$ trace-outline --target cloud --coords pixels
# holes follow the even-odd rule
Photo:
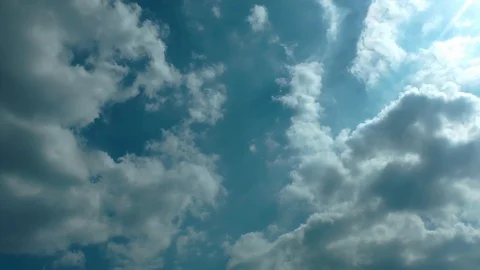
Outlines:
[[[160,258],[159,254],[170,245],[173,237],[177,232],[182,223],[183,215],[189,214],[201,218],[206,207],[214,205],[217,195],[221,194],[220,177],[215,172],[215,157],[206,156],[198,151],[193,144],[193,140],[188,130],[180,130],[175,134],[171,132],[165,132],[163,140],[150,142],[146,147],[151,157],[141,157],[130,155],[123,157],[119,163],[99,173],[103,180],[99,184],[101,189],[106,191],[101,204],[109,214],[113,232],[117,232],[116,236],[128,239],[126,244],[113,241],[109,243],[110,256],[121,266],[153,267]]]
[[[398,1],[379,0],[373,2],[370,6],[366,17],[364,21],[364,29],[357,44],[357,55],[352,64],[351,69],[352,74],[353,74],[369,86],[373,86],[384,75],[392,69],[396,69],[405,59],[408,53],[398,44],[399,34],[399,27],[417,13],[425,9],[429,3],[424,0],[412,0],[397,2]]]
[[[142,93],[147,100],[158,100],[165,94],[162,90],[166,87],[180,87],[184,77],[175,67],[166,61],[162,26],[141,18],[142,10],[138,5],[115,1],[81,1],[3,1],[0,5],[0,34],[10,38],[0,45],[0,53],[3,60],[0,66],[0,124],[2,128],[0,135],[0,220],[0,253],[46,255],[64,251],[73,245],[85,245],[106,244],[112,265],[119,268],[142,269],[162,265],[162,254],[179,230],[186,215],[198,217],[216,205],[216,198],[222,194],[221,178],[216,172],[216,155],[204,155],[195,145],[195,135],[188,125],[180,125],[169,131],[164,131],[163,136],[146,144],[144,156],[128,154],[114,161],[107,153],[87,147],[86,138],[81,138],[77,132],[99,117],[104,106],[122,102]],[[194,89],[186,99],[197,114],[191,117],[197,121],[213,122],[220,118],[219,111],[225,96],[213,90]],[[213,84],[212,78],[224,70],[216,67],[211,71],[207,69],[194,73]],[[82,257],[81,253],[66,253],[64,261]]]
[[[375,117],[362,123],[352,131],[344,130],[334,139],[318,121],[321,110],[315,101],[321,93],[321,72],[311,73],[313,67],[319,64],[301,64],[291,75],[292,80],[290,92],[280,99],[295,110],[287,135],[293,167],[291,174],[291,183],[284,188],[281,200],[288,200],[289,204],[280,204],[283,212],[288,212],[288,207],[295,207],[295,201],[307,201],[309,217],[305,223],[273,239],[269,239],[264,232],[253,232],[242,235],[227,251],[230,255],[229,269],[431,269],[470,269],[479,262],[480,230],[475,208],[480,204],[480,187],[476,180],[480,172],[476,165],[480,160],[480,98],[461,92],[446,93],[431,86],[420,88],[410,87]]]
[[[186,75],[185,81],[188,89],[190,98],[189,105],[189,113],[193,122],[204,122],[213,125],[220,119],[223,117],[223,105],[226,100],[226,88],[224,84],[217,83],[215,79],[220,76],[225,72],[225,66],[222,64],[218,64],[194,71]]]
[[[480,75],[480,59],[478,56],[478,45],[480,42],[480,36],[464,36],[460,35],[446,40],[438,41],[433,42],[428,48],[419,50],[419,52],[411,55],[411,61],[418,69],[411,75],[410,82],[415,85],[428,84],[432,84],[439,88],[443,88],[448,83],[454,83],[463,86],[475,87],[479,85]]]
[[[190,255],[193,256],[197,256],[202,255],[202,252],[196,244],[203,242],[207,239],[206,233],[201,231],[195,231],[195,229],[191,227],[186,229],[186,233],[177,238],[176,245],[177,250],[176,251],[179,257],[183,259]]]
[[[212,11],[213,15],[217,18],[220,18],[221,16],[221,11],[219,6],[214,6],[213,8],[212,6]]]
[[[322,7],[324,11],[324,17],[327,22],[328,20],[329,26],[327,32],[327,37],[332,41],[336,40],[338,33],[339,25],[341,21],[341,15],[337,7],[332,1],[333,0],[319,0],[319,2]]]
[[[0,34],[9,38],[0,44],[0,234],[0,253],[7,256],[31,255],[50,261],[47,266],[61,268],[83,268],[96,263],[97,256],[105,256],[110,269],[204,268],[261,269],[472,269],[480,263],[480,186],[478,182],[480,155],[480,99],[473,95],[479,81],[478,36],[470,22],[476,15],[472,6],[461,12],[449,7],[461,4],[430,5],[422,0],[397,1],[375,0],[367,11],[368,2],[318,0],[302,5],[265,6],[212,0],[203,3],[171,4],[187,21],[169,17],[149,4],[143,9],[129,1],[111,0],[21,1],[0,1]],[[111,108],[119,109],[124,118],[134,118],[126,107],[138,102],[152,120],[138,119],[143,126],[152,124],[159,134],[140,143],[138,151],[118,157],[97,148],[84,131],[93,130]],[[270,21],[287,12],[304,17],[295,24],[275,22],[277,32],[248,43],[239,29],[251,28],[253,34],[271,31]],[[384,90],[391,102],[381,109],[382,94],[362,91],[357,81]],[[233,47],[218,47],[225,39],[241,42]],[[445,10],[440,19],[424,20],[438,10]],[[386,87],[388,78],[405,87]],[[112,125],[106,125],[111,136],[128,136],[116,133]],[[248,15],[233,12],[244,7],[251,8]],[[313,31],[299,32],[295,25],[304,25]],[[344,117],[349,118],[349,129],[341,130]],[[223,247],[229,259],[221,255],[219,243],[225,240]],[[260,206],[244,211],[245,203]],[[228,17],[229,25],[214,23]],[[451,21],[449,12],[462,15]],[[175,110],[165,112],[165,106],[175,106]],[[421,39],[412,45],[410,37]],[[448,20],[450,27],[441,34]],[[120,122],[122,130],[131,128]],[[295,59],[309,59],[296,64]]]
[[[251,14],[247,17],[247,21],[250,23],[252,30],[256,32],[264,30],[268,23],[268,13],[266,7],[261,5],[255,5],[251,8],[250,13]]]
[[[59,268],[63,269],[64,268],[73,269],[71,268],[78,269],[84,269],[85,267],[85,261],[86,261],[84,253],[80,251],[69,251],[64,254],[59,259],[55,261],[53,265],[55,269]]]

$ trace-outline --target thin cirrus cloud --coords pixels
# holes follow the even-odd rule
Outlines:
[[[147,3],[143,1],[6,1],[0,3],[0,34],[9,38],[0,44],[0,187],[0,269],[219,269],[412,269],[473,269],[480,261],[480,230],[479,223],[480,101],[477,90],[480,80],[478,1],[435,2],[427,0],[354,2],[335,0],[277,1],[271,3],[218,1]],[[119,137],[142,146],[137,150],[114,140]],[[347,25],[353,21],[363,23],[359,29]],[[305,50],[321,43],[308,56]]]

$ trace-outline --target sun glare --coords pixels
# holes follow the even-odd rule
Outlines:
[[[454,25],[459,21],[467,10],[473,3],[477,1],[478,0],[465,0],[463,4],[457,12],[452,18],[448,24],[440,35],[440,39],[443,38],[443,37],[452,27]]]

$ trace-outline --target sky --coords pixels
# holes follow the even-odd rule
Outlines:
[[[184,270],[381,270],[475,269],[480,263],[480,26],[480,0],[166,0],[4,0],[0,2],[0,156],[0,269],[7,270],[136,270],[161,269]]]

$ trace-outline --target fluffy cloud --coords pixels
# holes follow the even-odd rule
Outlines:
[[[290,158],[294,163],[299,165],[291,173],[294,181],[283,190],[282,196],[287,199],[292,196],[296,198],[301,197],[308,201],[316,199],[311,190],[305,188],[306,182],[315,181],[310,184],[327,185],[332,185],[336,179],[331,175],[325,178],[327,182],[323,183],[317,179],[301,176],[305,173],[308,174],[324,172],[329,173],[331,166],[335,166],[336,157],[331,148],[334,142],[330,135],[329,129],[321,125],[322,109],[319,103],[319,99],[321,94],[323,69],[322,65],[316,62],[298,64],[290,68],[292,78],[290,84],[291,88],[290,93],[278,99],[284,104],[294,109],[296,114],[291,118],[291,125],[287,130],[286,134],[289,142],[288,148],[293,152]]]
[[[366,17],[364,21],[365,27],[361,35],[357,45],[357,55],[351,67],[351,72],[369,86],[375,85],[379,78],[392,69],[397,68],[405,59],[408,53],[398,44],[399,34],[399,27],[415,14],[425,9],[428,5],[427,1],[423,0],[393,1],[383,0],[375,0],[370,6]]]
[[[252,30],[257,32],[260,31],[264,30],[268,23],[268,14],[267,10],[265,6],[258,5],[254,5],[251,9],[250,11],[250,15],[247,17],[247,21],[250,23]]]
[[[419,87],[428,84],[451,91],[460,87],[470,92],[478,85],[479,78],[478,40],[478,27],[471,21],[478,15],[472,11],[479,6],[475,1],[455,2],[450,2],[443,5],[434,5],[427,0],[398,2],[386,1],[373,1],[364,22],[365,26],[357,46],[357,54],[350,69],[351,73],[364,82],[368,88],[374,87],[382,78],[399,85],[411,84]],[[415,44],[413,47],[410,37],[415,37]]]
[[[293,69],[290,93],[281,99],[297,111],[287,132],[294,162],[291,182],[283,191],[289,201],[306,201],[311,214],[307,221],[292,231],[273,239],[263,232],[254,232],[243,235],[228,251],[231,257],[229,263],[229,269],[448,269],[470,269],[479,262],[480,232],[477,207],[480,203],[480,186],[478,182],[480,155],[480,98],[462,92],[446,93],[430,86],[419,89],[410,86],[397,99],[383,109],[376,117],[361,124],[352,131],[344,130],[335,139],[319,124],[317,99],[320,92],[321,72],[313,73],[317,64],[302,64]]]
[[[106,105],[122,101],[142,93],[149,99],[156,100],[160,98],[164,87],[181,85],[183,76],[165,59],[166,46],[161,39],[163,32],[162,27],[150,21],[141,19],[142,13],[140,6],[119,1],[88,0],[84,1],[9,1],[0,2],[0,34],[9,38],[0,45],[0,53],[3,60],[0,66],[1,85],[0,92],[0,161],[0,239],[0,253],[52,254],[69,249],[72,244],[83,245],[106,243],[112,264],[120,268],[145,269],[161,265],[161,252],[168,246],[181,225],[184,215],[200,216],[215,203],[215,199],[222,191],[220,177],[215,173],[217,157],[203,154],[195,146],[195,136],[186,124],[169,131],[165,131],[163,137],[146,145],[145,156],[127,155],[114,161],[107,153],[86,147],[83,139],[78,137],[77,131],[91,123]],[[192,105],[195,111],[201,111],[202,121],[212,121],[219,118],[218,113],[209,112],[207,106],[216,106],[214,112],[219,111],[224,95],[220,97],[207,91],[208,94],[193,94]],[[67,253],[59,262],[79,259],[80,253]],[[139,63],[146,63],[142,68],[138,68]],[[210,73],[201,71],[208,77]]]
[[[223,105],[226,100],[226,88],[224,84],[217,83],[215,79],[223,74],[225,70],[225,66],[221,64],[218,64],[194,71],[185,76],[186,85],[189,91],[190,100],[189,101],[189,112],[192,122],[205,122],[209,124],[214,124],[223,117]]]
[[[171,244],[172,237],[177,233],[178,226],[182,224],[183,214],[189,213],[194,216],[201,217],[207,206],[215,204],[215,199],[221,191],[219,176],[215,174],[215,158],[200,153],[194,146],[188,130],[177,133],[165,132],[163,141],[150,142],[147,146],[150,156],[146,157],[141,157],[130,155],[123,157],[119,163],[112,164],[98,174],[102,180],[97,184],[104,193],[100,202],[109,218],[110,231],[117,237],[124,238],[128,241],[111,241],[108,245],[111,257],[121,266],[154,267],[161,263],[159,254]]]
[[[25,3],[17,1],[7,1],[2,4],[2,34],[9,36],[9,41],[2,44],[2,79],[4,87],[9,87],[9,92],[3,91],[2,106],[15,113],[28,117],[34,116],[43,120],[59,121],[63,125],[85,125],[97,117],[101,106],[110,100],[119,101],[137,94],[137,87],[143,86],[150,97],[154,97],[159,89],[166,84],[177,84],[180,79],[178,72],[164,60],[165,44],[161,41],[159,27],[148,21],[140,21],[140,7],[133,5],[126,5],[121,2],[97,1],[65,1],[53,4],[47,1],[38,1]],[[138,61],[143,59],[149,60],[144,72],[138,73],[132,87],[125,86],[124,79],[128,72],[135,72],[121,62]],[[39,89],[32,92],[32,88]]]
[[[478,32],[478,25],[472,22],[478,15],[476,12],[480,6],[479,2],[473,1],[465,1],[463,2],[453,2],[445,6],[432,5],[426,12],[431,19],[426,21],[422,27],[423,38],[421,40],[421,45],[416,52],[410,52],[407,58],[409,70],[412,73],[407,75],[407,82],[412,85],[419,86],[430,84],[440,89],[444,89],[447,91],[457,91],[461,88],[463,91],[474,92],[479,85],[480,79],[480,62],[478,46],[480,39]],[[447,9],[448,13],[438,11],[443,10]]]
[[[362,123],[352,130],[343,130],[334,138],[328,127],[322,125],[323,111],[319,103],[321,93],[323,72],[321,64],[313,62],[299,64],[289,68],[291,77],[289,93],[276,99],[295,111],[286,134],[291,181],[281,191],[278,205],[281,216],[278,221],[284,233],[274,238],[268,230],[246,233],[227,249],[230,269],[470,269],[480,262],[480,229],[477,209],[480,204],[480,186],[478,182],[480,155],[480,99],[461,90],[471,90],[478,84],[477,37],[464,29],[463,34],[432,42],[424,41],[427,47],[416,52],[406,51],[399,45],[400,27],[429,6],[426,1],[373,1],[365,21],[365,28],[357,45],[357,54],[350,71],[370,87],[402,64],[407,64],[414,73],[405,80],[408,85],[400,95],[373,118]],[[435,25],[428,25],[426,32],[438,31]],[[309,217],[300,225],[296,222],[305,215]],[[464,12],[462,7],[452,21],[458,21],[459,13]]]

